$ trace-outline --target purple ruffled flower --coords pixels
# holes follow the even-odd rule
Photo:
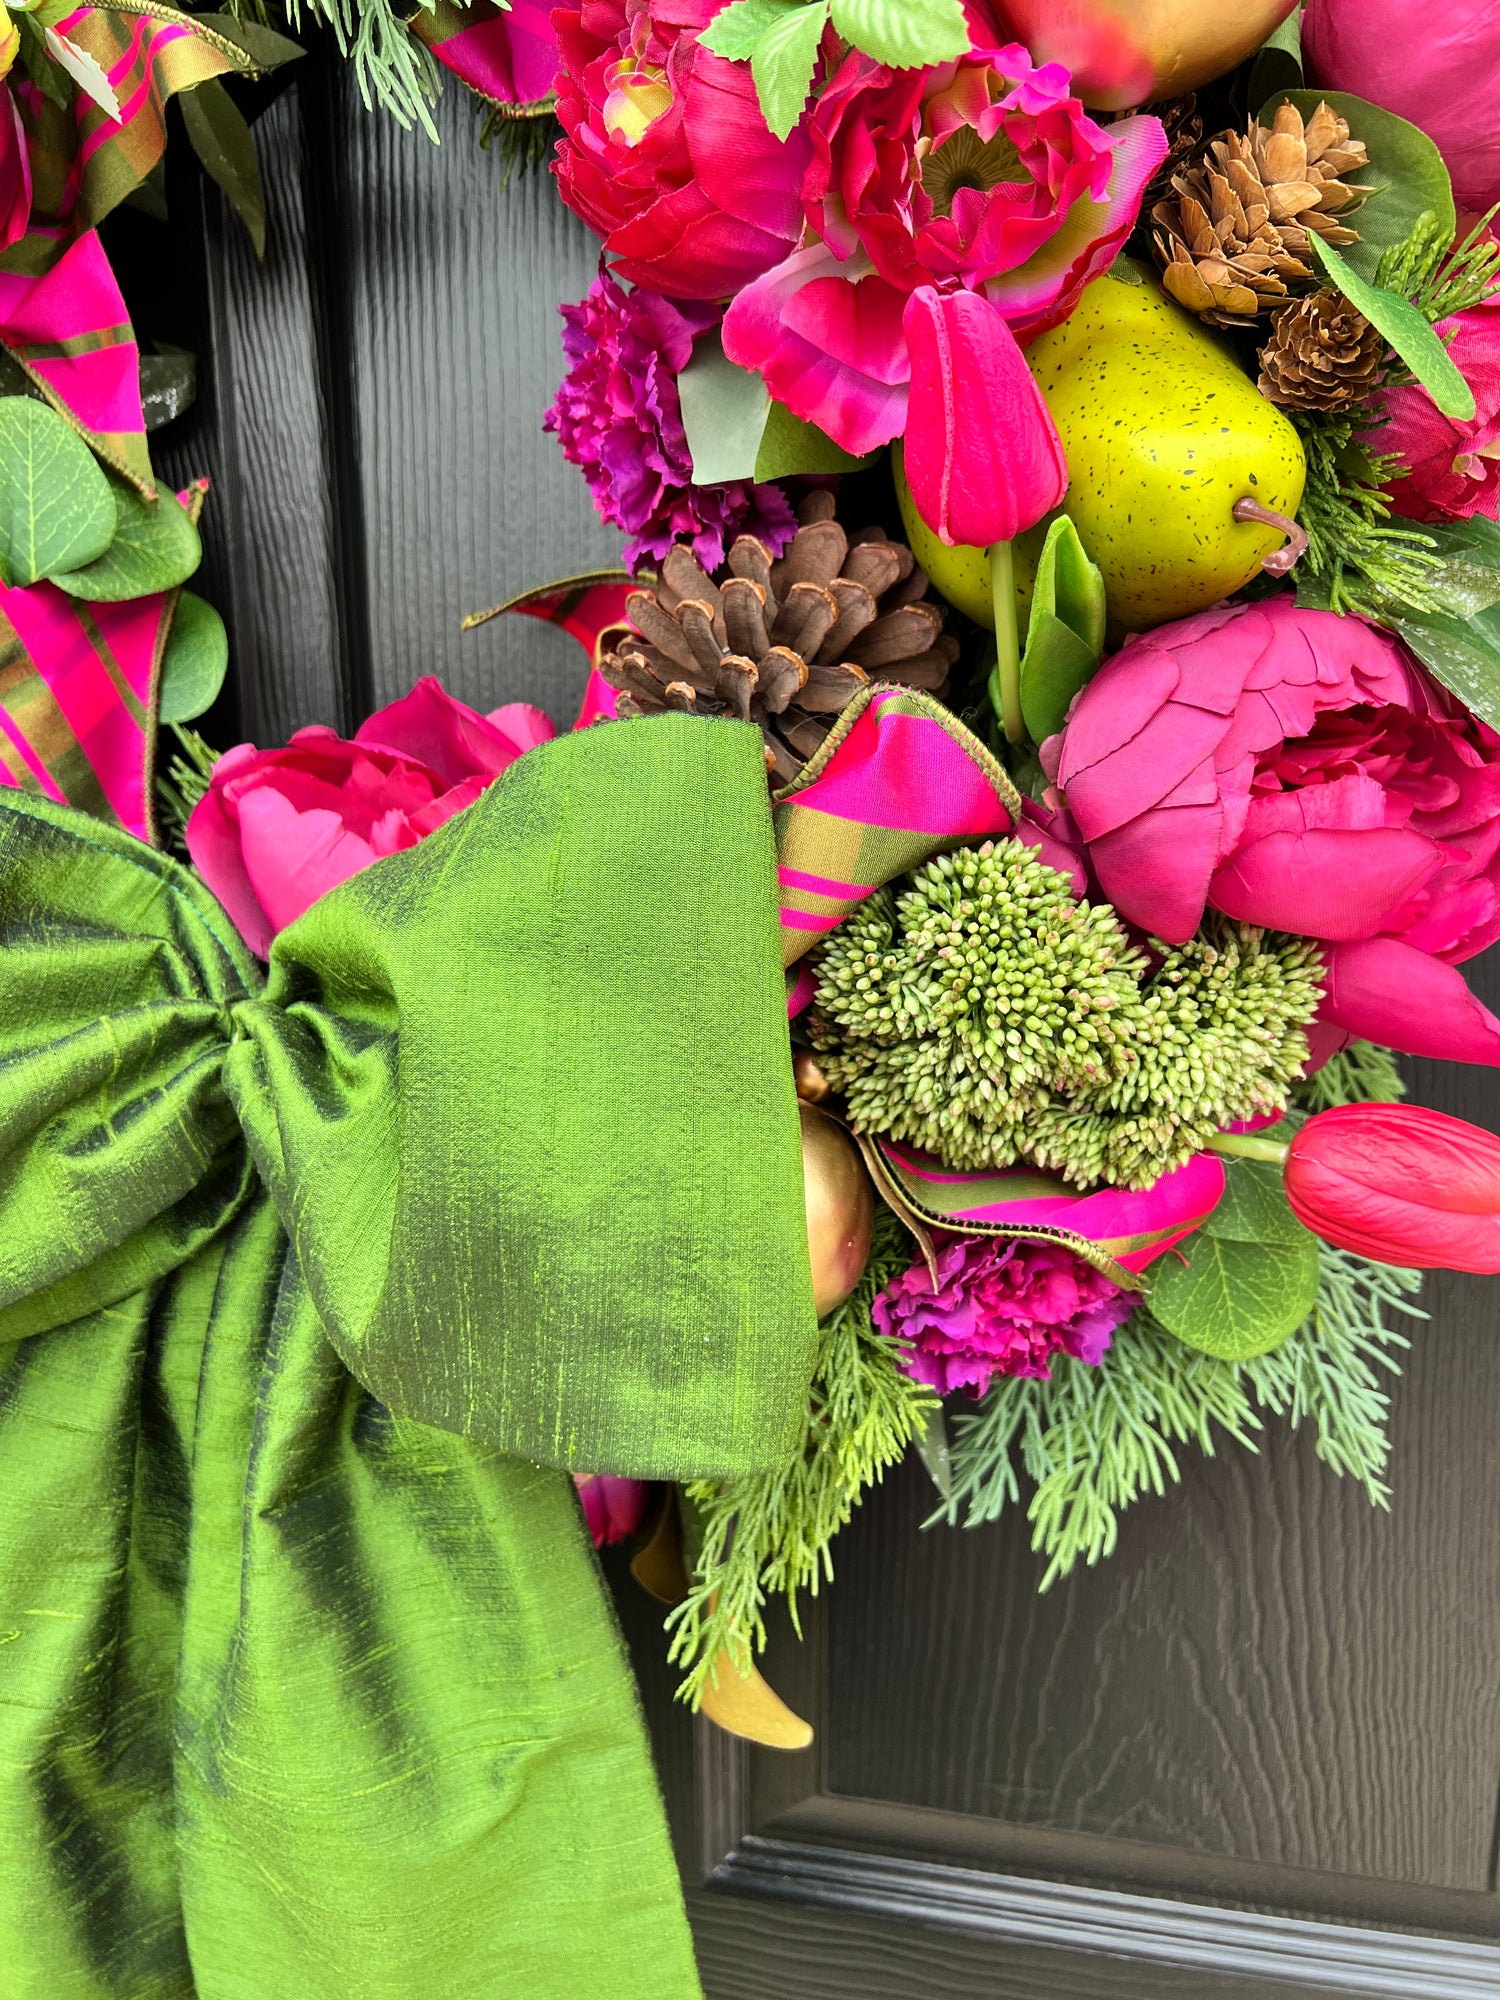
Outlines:
[[[628,292],[602,268],[584,301],[561,307],[568,370],[543,426],[559,435],[565,458],[584,469],[599,517],[632,535],[624,556],[632,568],[648,557],[660,561],[676,541],[691,535],[695,557],[709,571],[723,563],[728,545],[740,532],[756,535],[777,555],[795,532],[796,520],[785,494],[775,485],[739,481],[707,486],[692,484],[692,464],[682,420],[676,377],[691,357],[694,338],[720,321],[721,305],[669,299],[641,288]]]
[[[1101,1361],[1114,1332],[1132,1313],[1138,1300],[1062,1245],[1030,1239],[956,1238],[942,1243],[936,1254],[939,1284],[934,1292],[926,1264],[920,1260],[874,1299],[871,1314],[881,1332],[907,1345],[906,1372],[944,1394],[963,1387],[980,1396],[995,1374],[1049,1378],[1051,1356],[1060,1351],[1093,1366]]]

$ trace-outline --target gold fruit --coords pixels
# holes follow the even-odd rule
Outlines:
[[[1074,92],[1092,109],[1118,110],[1179,96],[1228,73],[1259,47],[1293,10],[1297,0],[1002,0],[1000,9],[1037,64],[1055,60],[1070,70]]]
[[[868,1260],[873,1222],[873,1189],[852,1141],[838,1122],[804,1101],[800,1105],[807,1233],[816,1312],[820,1320],[852,1294]]]

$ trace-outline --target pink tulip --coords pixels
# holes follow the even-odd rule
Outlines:
[[[983,546],[1009,541],[1061,502],[1068,483],[1066,460],[1052,418],[1009,326],[995,307],[969,291],[941,294],[925,285],[908,299],[903,324],[913,367],[905,442],[905,470],[919,514],[945,543]]]
[[[1500,128],[1494,116],[1495,81],[1500,69],[1500,9],[1493,0],[1433,0],[1417,9],[1410,0],[1307,0],[1302,17],[1302,45],[1311,84],[1360,96],[1416,124],[1432,138],[1445,158],[1459,207],[1481,214],[1500,199]]]
[[[428,675],[405,697],[368,718],[350,742],[322,724],[297,731],[286,748],[267,751],[240,744],[218,760],[207,792],[189,819],[186,840],[192,860],[257,955],[269,958],[272,939],[329,890],[387,854],[409,848],[474,801],[517,758],[555,733],[549,717],[527,704],[511,704],[486,718],[451,697]]]
[[[637,1531],[644,1516],[650,1492],[649,1483],[634,1479],[609,1475],[575,1475],[574,1481],[594,1546],[600,1548],[625,1540]]]
[[[1482,1274],[1500,1273],[1500,1139],[1479,1127],[1422,1106],[1372,1103],[1340,1106],[1308,1119],[1292,1140],[1285,1164],[1286,1194],[1297,1217],[1324,1240],[1368,1259],[1417,1268],[1443,1268]]]

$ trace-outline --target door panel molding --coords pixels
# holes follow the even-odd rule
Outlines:
[[[1369,2000],[1491,2000],[1500,1989],[1500,1948],[1451,1939],[1422,1937],[1189,1903],[747,1834],[717,1865],[709,1879],[714,1888],[837,1909],[1005,1940],[1011,1944],[1098,1953],[1138,1963],[1277,1981],[1324,1993],[1369,1996]]]

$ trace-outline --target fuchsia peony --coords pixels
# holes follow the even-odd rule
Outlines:
[[[738,364],[762,372],[773,394],[851,451],[864,452],[901,434],[913,364],[904,325],[905,301],[922,286],[982,295],[1022,339],[1064,319],[1088,281],[1107,268],[1134,224],[1145,185],[1167,150],[1165,133],[1155,118],[1137,117],[1103,131],[1069,93],[1067,74],[1054,64],[1038,69],[1015,44],[925,71],[893,71],[854,51],[847,57],[815,104],[809,125],[814,157],[802,186],[808,220],[822,242],[799,249],[735,298],[724,321],[725,350]]]
[[[677,539],[691,536],[698,560],[710,571],[723,562],[728,544],[742,531],[757,535],[777,554],[796,530],[794,513],[780,486],[739,481],[713,486],[695,486],[676,377],[692,355],[694,337],[719,321],[716,306],[675,302],[645,290],[626,292],[602,269],[583,302],[563,306],[565,352],[570,365],[543,426],[558,433],[566,459],[584,469],[600,517],[633,537],[624,551],[628,565],[663,557]]]
[[[726,297],[785,257],[801,233],[800,183],[810,152],[803,133],[779,143],[765,127],[749,66],[729,62],[698,46],[697,35],[719,10],[723,0],[587,0],[553,12],[562,68],[557,80],[557,111],[564,130],[553,167],[563,199],[600,236],[623,278],[674,297],[717,300]]]
[[[1500,497],[1500,298],[1491,299],[1440,322],[1436,330],[1448,340],[1450,354],[1475,395],[1476,417],[1461,423],[1441,414],[1425,390],[1413,383],[1385,391],[1381,411],[1388,421],[1362,439],[1372,450],[1399,455],[1410,474],[1385,489],[1396,512],[1422,522],[1482,515],[1495,520]]]
[[[874,1299],[871,1316],[881,1332],[907,1345],[906,1370],[943,1394],[963,1387],[976,1397],[984,1393],[994,1375],[1049,1377],[1051,1356],[1060,1352],[1094,1366],[1101,1361],[1115,1330],[1129,1317],[1139,1300],[1065,1247],[1040,1240],[958,1237],[942,1242],[935,1253],[939,1283],[934,1291],[926,1262],[919,1261]]]
[[[1500,199],[1500,129],[1494,117],[1495,78],[1500,67],[1500,9],[1493,0],[1437,0],[1418,9],[1408,0],[1308,0],[1302,15],[1302,44],[1310,85],[1359,95],[1423,128],[1443,153],[1459,206],[1480,214]]]
[[[407,696],[374,714],[348,742],[323,725],[297,731],[285,748],[262,751],[247,743],[228,750],[215,766],[209,788],[190,818],[185,836],[192,860],[257,956],[268,958],[272,939],[330,889],[384,856],[413,846],[472,802],[518,757],[556,733],[547,715],[525,703],[509,704],[484,717],[448,695],[434,677],[424,676]]]
[[[1044,747],[1106,897],[1139,928],[1174,943],[1190,937],[1208,904],[1237,919],[1328,941],[1329,995],[1324,1014],[1342,1027],[1416,1052],[1500,1062],[1500,1029],[1450,969],[1500,936],[1500,738],[1433,682],[1396,640],[1355,618],[1299,609],[1279,598],[1256,606],[1224,606],[1131,639],[1082,693],[1062,735]]]

